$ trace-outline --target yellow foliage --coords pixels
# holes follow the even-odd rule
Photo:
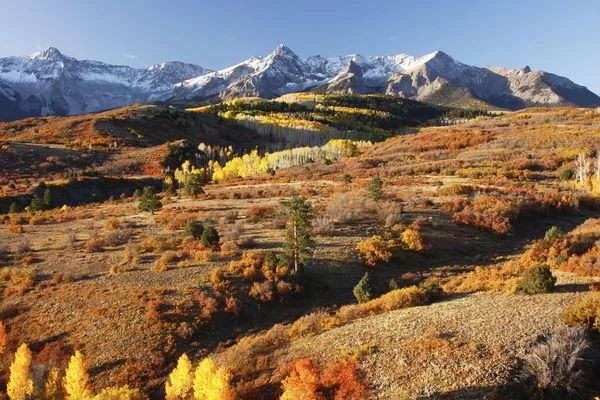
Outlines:
[[[283,393],[279,400],[324,400],[325,398],[322,393],[318,390],[319,386],[319,377],[316,370],[312,366],[310,360],[299,360],[291,372],[289,376],[282,381]]]
[[[424,250],[425,246],[423,242],[419,232],[413,229],[408,228],[401,235],[401,239],[402,243],[406,249],[415,251],[419,252]]]
[[[195,376],[193,384],[194,396],[194,400],[228,400],[234,398],[234,392],[230,385],[231,375],[228,371],[218,368],[212,359],[206,357],[198,366],[195,372]]]
[[[382,236],[374,235],[374,236],[358,243],[356,249],[359,253],[359,257],[363,263],[369,266],[375,266],[379,262],[388,262],[392,256],[392,250],[395,246],[393,240],[385,240]]]
[[[189,395],[192,389],[192,365],[190,360],[186,354],[184,353],[179,359],[176,367],[169,376],[165,386],[166,394],[166,400],[186,399]]]
[[[63,380],[63,384],[65,391],[65,398],[68,400],[84,400],[92,398],[89,382],[90,379],[87,370],[85,361],[81,352],[77,351],[71,358],[64,377]]]
[[[147,398],[138,390],[129,388],[127,385],[122,387],[117,387],[115,386],[104,389],[92,399],[96,400],[143,400]]]
[[[62,392],[60,381],[60,372],[58,368],[53,368],[49,373],[47,379],[45,383],[44,392],[44,400],[59,400],[64,399]]]
[[[29,375],[32,356],[32,354],[26,343],[23,343],[18,349],[15,355],[15,359],[10,367],[10,377],[7,386],[7,394],[11,400],[24,400],[33,394],[33,382]]]

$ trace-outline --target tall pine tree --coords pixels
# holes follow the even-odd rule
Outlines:
[[[281,205],[289,211],[290,217],[287,226],[287,232],[284,244],[283,259],[291,266],[293,266],[296,273],[303,273],[303,264],[307,256],[313,253],[314,242],[310,236],[311,220],[313,216],[311,209],[306,203],[306,198],[303,196],[296,196],[287,201],[282,201]]]

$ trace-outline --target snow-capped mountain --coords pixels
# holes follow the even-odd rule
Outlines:
[[[179,83],[175,86],[174,99],[195,99],[202,100],[217,96],[223,100],[251,96],[271,98],[295,91],[314,90],[326,93],[360,94],[383,93],[445,105],[488,107],[515,109],[531,106],[547,106],[572,105],[586,107],[600,106],[600,98],[586,88],[567,79],[542,71],[533,72],[527,67],[520,70],[510,70],[494,67],[479,68],[464,64],[439,51],[420,57],[415,57],[403,54],[393,56],[365,57],[357,54],[340,57],[325,58],[317,55],[302,60],[288,48],[282,45],[265,58],[253,58],[229,68],[211,73]]]
[[[460,63],[440,50],[426,57],[424,62],[393,75],[389,78],[386,93],[414,99],[448,105],[447,99],[451,97],[457,100],[455,94],[458,89],[466,96],[492,105],[500,108],[515,109],[533,106],[547,106],[574,105],[584,107],[596,107],[600,105],[600,97],[583,87],[574,83],[566,78],[542,71],[532,71],[528,66],[518,70],[511,70],[500,67],[491,67],[479,68]]]
[[[108,109],[151,100],[164,100],[170,98],[175,84],[189,78],[209,72],[200,66],[178,62],[172,62],[155,65],[145,69],[137,69],[126,66],[116,66],[95,61],[79,60],[62,54],[55,48],[51,47],[43,52],[25,56],[0,58],[0,104],[10,102],[25,115],[72,115]],[[24,115],[14,115],[18,118]]]
[[[312,90],[327,93],[383,93],[440,104],[462,106],[490,106],[513,109],[539,105],[549,106],[568,105],[587,107],[600,107],[600,97],[568,79],[542,71],[531,71],[528,67],[518,70],[509,70],[499,67],[477,67],[466,65],[439,51],[420,57],[405,55],[366,57],[357,54],[330,58],[313,56],[303,60],[285,46],[281,45],[265,57],[254,57],[223,70],[211,71],[196,65],[177,62],[158,64],[145,69],[111,65],[95,61],[81,61],[62,54],[55,48],[27,56],[0,58],[0,120],[9,120],[38,115],[70,115],[103,110],[145,101],[228,99],[251,96],[273,98],[292,92]]]

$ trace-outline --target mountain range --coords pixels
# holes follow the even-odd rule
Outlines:
[[[197,65],[180,62],[168,62],[141,69],[107,64],[97,61],[79,60],[65,55],[55,48],[51,47],[42,52],[29,55],[0,58],[0,120],[14,120],[30,116],[73,115],[104,110],[141,102],[153,101],[208,100],[226,100],[241,97],[275,98],[288,93],[309,90],[324,93],[362,94],[383,93],[443,105],[466,107],[515,109],[533,106],[553,106],[572,105],[582,107],[600,107],[600,97],[568,79],[543,71],[531,71],[529,67],[513,70],[497,67],[477,67],[464,64],[439,51],[420,57],[404,55],[365,57],[358,54],[338,57],[311,56],[303,60],[283,44],[266,57],[254,57],[223,70],[212,71]]]

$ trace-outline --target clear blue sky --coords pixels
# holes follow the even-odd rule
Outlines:
[[[519,69],[527,64],[534,70],[540,69],[566,76],[600,94],[600,0],[506,0],[502,1],[474,0],[457,1],[449,0],[412,1],[298,0],[211,1],[193,0],[166,1],[144,0],[111,0],[97,1],[75,0],[36,0],[18,1],[0,0],[1,7],[0,42],[0,56],[29,54],[52,45],[72,57],[143,67],[156,63],[177,60],[195,63],[211,69],[220,69],[251,57],[269,54],[279,43],[284,43],[302,57],[318,54],[325,56],[359,53],[363,55],[382,55],[404,53],[419,56],[441,49],[460,61],[477,66],[496,65]]]

